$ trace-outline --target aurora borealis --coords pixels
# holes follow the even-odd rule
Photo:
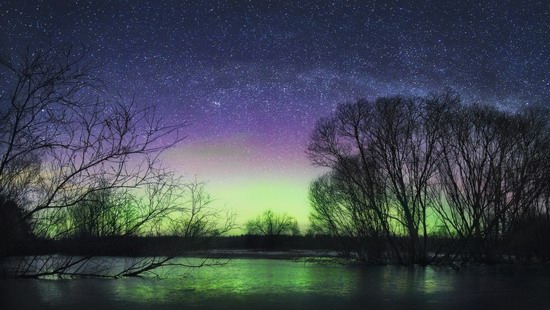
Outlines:
[[[187,176],[209,181],[209,190],[218,203],[236,211],[241,223],[269,208],[296,216],[302,227],[307,226],[308,203],[307,190],[309,182],[324,171],[311,166],[304,153],[308,137],[316,121],[329,113],[340,102],[395,94],[420,95],[450,87],[458,91],[466,101],[490,101],[506,107],[528,104],[548,103],[550,98],[550,4],[546,1],[208,1],[8,1],[0,2],[0,51],[8,52],[39,42],[85,44],[109,90],[140,102],[155,104],[167,123],[189,122],[183,133],[187,136],[183,143],[167,152],[163,158],[165,165]]]

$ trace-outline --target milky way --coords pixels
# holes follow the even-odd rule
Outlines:
[[[47,1],[1,1],[0,6],[0,45],[2,52],[9,52],[37,42],[84,44],[89,48],[89,56],[100,65],[101,76],[111,91],[156,105],[167,123],[187,122],[185,143],[165,154],[165,163],[179,172],[210,181],[211,191],[218,201],[239,212],[241,222],[269,207],[292,214],[305,226],[308,212],[307,183],[323,171],[310,166],[304,153],[308,137],[316,120],[332,111],[338,103],[363,97],[370,98],[392,94],[420,95],[450,87],[460,92],[467,101],[484,101],[509,106],[550,102],[550,4],[546,1],[325,1],[277,1]]]

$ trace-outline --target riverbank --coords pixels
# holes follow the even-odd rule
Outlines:
[[[285,260],[304,258],[335,258],[339,257],[339,253],[335,251],[321,250],[290,250],[280,251],[241,249],[213,249],[213,250],[189,252],[186,256],[195,257],[218,258],[238,259],[243,258],[252,259],[256,258],[267,259],[287,259]]]
[[[136,236],[92,238],[75,238],[55,240],[45,239],[33,239],[21,244],[18,250],[5,256],[48,256],[52,255],[69,256],[82,256],[95,257],[99,256],[116,257],[182,257],[186,256],[220,258],[262,258],[285,259],[312,258],[346,258],[342,253],[348,253],[351,262],[353,259],[353,253],[342,248],[342,240],[329,236],[272,236],[243,235],[235,236],[208,238],[196,238],[192,239],[173,236],[146,237]],[[427,250],[429,264],[432,260],[436,265],[461,266],[474,262],[489,264],[503,263],[510,264],[542,264],[549,262],[534,255],[526,255],[520,256],[509,254],[496,256],[492,259],[480,257],[455,255],[448,256],[445,252],[453,253],[453,239],[429,237],[428,242],[430,246]],[[370,263],[383,265],[397,263],[397,259],[388,252],[377,259],[373,259]],[[397,241],[405,243],[405,239]]]

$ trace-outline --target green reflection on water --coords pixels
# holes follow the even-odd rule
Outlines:
[[[114,281],[116,294],[122,299],[141,300],[150,302],[156,300],[170,301],[206,299],[215,296],[229,295],[233,297],[252,295],[303,294],[319,294],[335,296],[344,296],[354,293],[358,286],[359,274],[341,266],[321,265],[317,264],[282,260],[254,259],[231,260],[226,266],[206,267],[195,269],[176,269],[164,274],[162,279],[135,279],[135,281]]]
[[[454,277],[447,275],[445,271],[441,271],[430,268],[410,268],[393,266],[353,268],[336,265],[325,265],[283,260],[255,259],[235,259],[224,266],[206,267],[195,269],[186,269],[182,268],[166,270],[161,279],[137,279],[133,281],[114,281],[116,295],[122,299],[145,301],[149,303],[157,301],[168,302],[190,301],[197,302],[214,297],[232,296],[231,298],[246,298],[250,296],[265,296],[265,298],[277,298],[277,296],[300,295],[343,297],[373,295],[383,295],[389,298],[398,298],[420,294],[426,296],[452,292]]]
[[[235,259],[225,266],[199,269],[173,268],[161,270],[160,278],[128,278],[113,280],[96,279],[62,280],[55,281],[37,280],[5,279],[0,281],[0,309],[77,309],[82,310],[113,309],[225,309],[229,308],[280,309],[411,309],[497,309],[546,309],[550,298],[547,293],[550,289],[548,278],[550,270],[539,270],[523,273],[481,272],[477,270],[470,272],[456,272],[451,270],[435,268],[413,268],[393,266],[375,266],[349,267],[338,265],[326,265],[279,260],[255,259]]]

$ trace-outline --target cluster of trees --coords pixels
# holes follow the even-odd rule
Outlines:
[[[182,138],[179,133],[184,124],[166,125],[157,114],[153,106],[142,105],[111,96],[86,57],[86,50],[71,46],[43,46],[36,48],[29,48],[19,55],[0,55],[0,258],[18,253],[15,246],[38,239],[97,238],[173,234],[191,239],[198,237],[216,236],[232,228],[232,216],[211,207],[211,199],[201,182],[186,182],[160,166],[159,157],[162,151],[180,142]],[[66,258],[62,260],[24,256],[19,262],[2,264],[5,273],[21,276],[31,276],[75,274],[109,275],[106,270],[99,271],[85,267],[91,256]],[[174,256],[149,258],[138,261],[116,275],[135,275],[163,265],[180,252],[175,251]]]
[[[295,218],[285,213],[281,214],[276,213],[269,209],[257,216],[257,217],[246,222],[245,227],[249,240],[248,247],[270,249],[284,247],[284,240],[288,241],[287,236],[298,236],[300,232],[297,222]]]
[[[255,218],[248,221],[245,225],[247,234],[256,235],[272,236],[287,235],[299,235],[300,232],[298,227],[297,220],[293,217],[287,214],[278,214],[269,209],[265,211],[260,215]]]
[[[391,261],[407,264],[450,263],[454,261],[482,261],[542,259],[550,259],[549,247],[544,243],[550,236],[550,110],[542,107],[529,107],[507,110],[490,105],[464,104],[455,92],[446,91],[421,98],[387,97],[373,101],[361,100],[340,105],[333,114],[318,121],[310,140],[307,152],[313,164],[330,168],[330,172],[314,181],[310,186],[311,216],[312,228],[316,233],[332,235],[340,239],[344,249],[359,259],[372,262]]]

